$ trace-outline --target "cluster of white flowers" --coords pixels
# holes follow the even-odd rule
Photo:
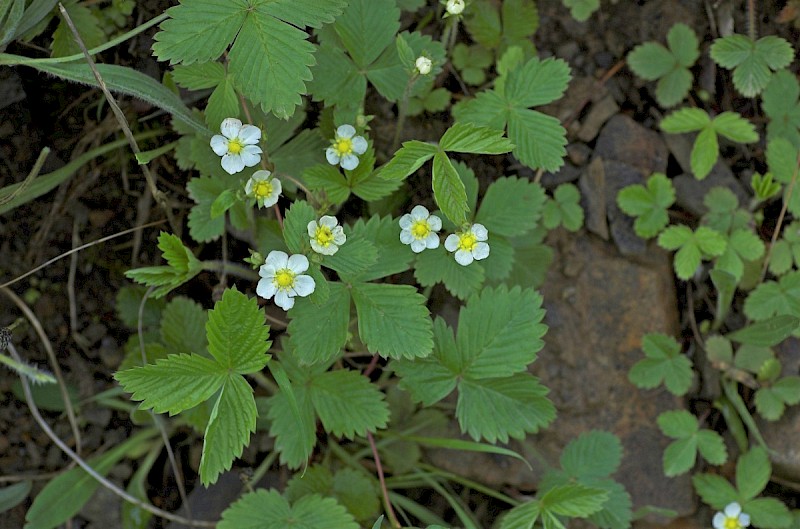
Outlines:
[[[402,216],[399,221],[401,229],[400,240],[403,244],[408,244],[413,252],[419,253],[426,249],[434,249],[439,247],[440,240],[437,232],[441,229],[442,225],[441,219],[435,215],[431,215],[425,206],[417,205],[412,209],[411,213]],[[455,252],[455,259],[461,266],[467,266],[475,260],[481,260],[487,258],[490,252],[488,242],[488,231],[483,225],[475,223],[467,227],[463,231],[448,235],[443,246],[450,252]]]

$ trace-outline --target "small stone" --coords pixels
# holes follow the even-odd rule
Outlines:
[[[592,140],[597,136],[600,129],[610,118],[619,112],[619,107],[613,97],[609,94],[593,104],[591,109],[583,122],[577,135],[580,140],[584,142],[588,142]]]
[[[622,162],[637,168],[644,174],[648,176],[654,172],[666,172],[668,157],[668,150],[658,133],[644,127],[626,115],[618,114],[610,119],[601,130],[595,148],[595,157]]]
[[[568,159],[577,166],[582,166],[587,163],[592,151],[586,144],[578,142],[571,143],[566,147]]]

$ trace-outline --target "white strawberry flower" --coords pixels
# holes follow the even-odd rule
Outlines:
[[[446,0],[445,7],[448,15],[458,15],[462,13],[466,7],[465,0]]]
[[[398,220],[401,228],[400,239],[402,243],[410,245],[412,252],[419,253],[426,249],[434,249],[438,247],[440,243],[439,237],[437,233],[442,227],[442,223],[440,218],[434,215],[430,215],[428,209],[421,205],[417,205],[412,210],[410,214],[405,214]]]
[[[715,529],[744,529],[750,525],[750,515],[743,513],[739,503],[734,502],[727,505],[723,512],[717,512],[713,518],[712,524]]]
[[[455,252],[455,260],[463,266],[467,266],[475,260],[481,260],[487,258],[490,252],[490,246],[485,242],[488,238],[488,230],[481,224],[474,224],[464,231],[449,235],[445,241],[445,248],[451,252]]]
[[[335,136],[330,147],[326,149],[326,159],[332,165],[338,165],[347,170],[353,170],[358,166],[359,162],[358,155],[364,154],[368,147],[368,142],[363,136],[355,136],[356,131],[354,127],[350,125],[342,125],[337,128]]]
[[[247,182],[245,186],[245,192],[248,197],[255,198],[259,207],[270,207],[277,203],[279,197],[282,191],[282,186],[280,180],[271,177],[271,172],[266,170],[257,170]]]
[[[431,72],[432,68],[432,60],[425,56],[421,56],[416,59],[415,63],[415,67],[417,71],[420,75],[427,75]]]
[[[261,135],[261,129],[252,125],[242,125],[241,121],[235,118],[225,118],[221,124],[221,135],[214,135],[210,142],[210,146],[216,154],[222,157],[221,164],[224,170],[230,174],[238,173],[246,167],[253,167],[259,163],[262,150],[258,145]]]
[[[261,278],[257,284],[256,293],[267,300],[274,296],[276,305],[287,311],[294,306],[294,297],[304,297],[310,295],[315,289],[316,283],[310,275],[301,275],[309,268],[309,261],[303,254],[297,254],[290,256],[281,251],[271,251],[267,257],[265,264],[260,267],[259,272]]]
[[[325,215],[320,218],[319,222],[315,221],[308,222],[307,231],[310,238],[310,242],[311,246],[314,251],[323,255],[332,255],[336,253],[341,245],[346,242],[346,235],[344,234],[342,226],[339,226],[336,217]]]

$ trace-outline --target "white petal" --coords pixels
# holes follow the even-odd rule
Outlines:
[[[220,135],[214,135],[210,141],[210,145],[213,151],[219,156],[225,155],[228,151],[228,140],[224,137]]]
[[[481,224],[474,224],[470,230],[475,236],[478,241],[483,241],[487,240],[488,236],[488,232],[486,228]]]
[[[246,183],[245,187],[245,191],[246,195],[251,195],[252,193],[252,188],[255,182],[254,178],[252,176]]]
[[[222,121],[220,128],[222,135],[230,139],[237,137],[242,126],[242,122],[238,119],[234,118],[227,118]]]
[[[416,240],[413,236],[409,230],[401,230],[400,235],[400,239],[401,243],[406,244],[410,244],[414,241]]]
[[[289,257],[287,266],[290,270],[296,274],[299,274],[307,270],[309,266],[309,262],[306,256],[301,254],[296,254]]]
[[[254,172],[251,178],[256,181],[268,181],[270,178],[271,172],[267,170],[258,170]]]
[[[337,226],[333,231],[333,240],[334,244],[339,245],[343,245],[346,241],[346,237],[341,226]]]
[[[358,157],[353,154],[345,154],[342,158],[340,162],[341,167],[347,170],[354,170],[358,166],[359,162]]]
[[[334,255],[338,250],[338,248],[334,243],[327,246],[323,246],[318,243],[315,239],[311,239],[310,243],[313,250],[318,253],[322,255]]]
[[[268,255],[265,261],[266,265],[271,265],[276,270],[288,267],[288,262],[289,258],[288,254],[282,251],[271,251]]]
[[[473,257],[477,260],[481,260],[487,258],[490,252],[490,248],[488,244],[484,242],[478,242],[472,252]]]
[[[278,193],[274,187],[272,193],[268,196],[261,199],[262,205],[264,207],[270,207],[274,206],[277,202],[279,198],[280,193]]]
[[[354,127],[348,124],[346,124],[338,127],[336,131],[336,136],[339,138],[352,138],[356,131]]]
[[[414,239],[410,244],[411,250],[415,253],[419,253],[423,251],[426,247],[426,245],[425,241],[417,239]]]
[[[399,220],[399,224],[402,229],[408,229],[412,226],[413,222],[413,217],[409,214],[404,214]]]
[[[714,516],[712,520],[712,524],[715,529],[725,529],[725,515],[721,512],[717,512]]]
[[[329,164],[333,165],[337,165],[339,163],[340,159],[339,155],[333,147],[326,148],[326,158]]]
[[[737,517],[741,512],[741,506],[736,502],[732,502],[726,506],[724,510],[724,514],[728,517],[733,518]]]
[[[315,289],[315,280],[311,276],[305,275],[299,275],[295,277],[294,284],[294,289],[297,295],[303,297],[310,295]]]
[[[458,235],[454,234],[450,234],[445,240],[444,246],[447,250],[451,252],[456,251],[459,245],[459,239]]]
[[[337,226],[338,222],[335,216],[325,215],[320,218],[319,223],[321,225],[326,226],[333,230]]]
[[[262,151],[259,147],[255,146],[245,146],[240,155],[241,158],[244,165],[248,167],[252,167],[258,165],[261,159],[260,155]]]
[[[427,219],[430,215],[428,209],[421,205],[416,205],[412,210],[410,216],[415,220],[420,220]]]
[[[221,164],[223,169],[227,172],[232,175],[242,171],[244,169],[245,165],[240,155],[235,155],[227,154],[222,157]]]
[[[438,216],[432,215],[428,217],[428,222],[429,226],[432,231],[439,231],[442,226],[442,222],[441,220]]]
[[[276,196],[276,197],[280,195],[282,192],[282,184],[280,180],[276,178],[272,179],[273,192]]]
[[[253,145],[258,143],[261,137],[261,131],[259,128],[252,125],[244,125],[239,132],[239,137],[245,145]]]
[[[750,524],[750,517],[749,515],[745,513],[741,513],[739,516],[739,520],[740,524],[744,527],[748,527]]]
[[[307,232],[310,237],[315,237],[318,226],[316,221],[310,221],[307,226]]]
[[[273,265],[268,263],[264,263],[259,269],[259,275],[264,278],[272,280],[275,276],[277,272],[277,268]]]
[[[433,249],[438,248],[440,244],[440,240],[438,235],[434,233],[430,233],[425,240],[425,244],[428,249]]]
[[[365,153],[368,147],[368,143],[366,139],[361,136],[357,136],[352,139],[352,148],[355,153],[360,155]]]
[[[259,296],[265,299],[269,299],[273,297],[276,293],[277,289],[274,283],[271,279],[263,278],[257,284],[256,292]]]
[[[294,305],[294,300],[286,291],[282,290],[278,290],[275,296],[275,303],[281,308],[286,311],[290,310]]]
[[[472,263],[474,259],[472,253],[465,250],[458,250],[455,254],[455,259],[457,263],[463,266],[466,266]]]

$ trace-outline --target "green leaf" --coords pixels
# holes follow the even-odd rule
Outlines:
[[[365,69],[378,58],[381,53],[393,43],[400,26],[400,12],[393,0],[351,0],[348,7],[341,16],[337,18],[334,27],[342,42],[357,66],[361,69]]]
[[[657,420],[658,425],[662,432],[669,437],[678,439],[690,437],[696,434],[699,429],[696,418],[692,414],[685,410],[674,410],[661,413]]]
[[[288,329],[293,350],[298,361],[303,364],[318,364],[327,362],[337,357],[347,341],[350,316],[350,297],[348,289],[342,283],[330,282],[330,293],[326,301],[320,305],[310,304],[298,304],[288,313],[291,319]]]
[[[713,128],[709,127],[701,131],[696,137],[691,154],[690,164],[692,171],[698,180],[704,179],[710,172],[717,161],[719,153],[718,140],[715,132]]]
[[[456,416],[463,432],[468,434],[476,441],[483,438],[493,443],[499,441],[507,443],[510,437],[521,440],[527,433],[535,433],[552,422],[556,414],[555,408],[546,395],[549,391],[536,378],[526,373],[519,373],[510,377],[475,380],[464,379],[458,384],[459,394],[456,410]]]
[[[473,296],[461,310],[459,317],[457,344],[460,355],[458,371],[464,376],[474,379],[505,377],[525,371],[527,366],[535,361],[537,353],[544,345],[542,338],[548,329],[543,323],[542,296],[530,289],[523,290],[517,287],[509,290],[505,287],[494,288],[485,288],[479,296]]]
[[[790,336],[797,329],[800,324],[800,319],[793,316],[784,315],[780,316],[775,316],[766,320],[760,321],[752,324],[727,335],[730,340],[744,344],[767,347],[770,347],[778,344]]]
[[[411,361],[396,361],[392,363],[393,368],[400,376],[400,387],[409,391],[415,401],[419,401],[428,407],[447,396],[455,389],[457,381],[455,375],[458,367],[454,365],[458,356],[454,335],[452,331],[441,318],[437,318],[433,324],[434,347],[431,355],[423,359],[418,358]]]
[[[577,21],[582,22],[586,21],[600,6],[600,0],[562,0],[563,4],[570,9],[571,16]]]
[[[367,432],[374,432],[379,428],[384,428],[388,422],[389,414],[388,404],[385,402],[383,393],[365,377],[358,372],[345,369],[340,369],[324,373],[312,379],[309,389],[310,396],[314,407],[326,431],[338,437],[346,437],[351,439],[355,436],[365,436]]]
[[[353,285],[352,294],[358,315],[358,323],[359,335],[368,348],[370,352],[377,353],[384,357],[401,358],[409,358],[427,356],[433,348],[432,327],[429,311],[425,306],[426,298],[420,294],[412,286],[385,284],[361,283]]]
[[[540,511],[539,501],[533,500],[521,504],[506,512],[501,521],[500,529],[533,529],[536,522],[539,517]]]
[[[695,489],[702,500],[713,508],[722,511],[729,503],[740,501],[739,494],[727,480],[718,475],[702,473],[693,475],[692,480]]]
[[[197,303],[185,297],[177,297],[172,299],[163,311],[163,318],[160,331],[162,340],[166,347],[173,353],[181,353],[185,354],[196,353],[206,353],[207,343],[205,331],[205,326],[207,319],[206,311]]]
[[[328,202],[337,205],[341,204],[350,196],[350,189],[349,184],[338,169],[328,164],[317,164],[305,170],[302,175],[302,179],[310,190],[315,191],[323,191]]]
[[[309,222],[317,220],[316,212],[307,202],[300,200],[295,200],[285,214],[284,229],[284,238],[287,246],[291,253],[303,253],[310,248],[310,241],[307,229]]]
[[[693,233],[690,228],[681,225],[667,227],[658,238],[658,245],[669,250],[679,249],[674,258],[674,264],[677,276],[682,279],[686,280],[690,278],[700,264],[704,256],[718,256],[725,252],[727,245],[725,238],[715,230],[704,226],[699,227]]]
[[[704,110],[697,108],[685,108],[674,112],[663,119],[660,124],[660,128],[665,132],[674,134],[685,133],[704,130],[712,123],[711,119]]]
[[[437,146],[415,140],[404,142],[402,146],[394,155],[391,160],[380,169],[378,175],[382,178],[390,180],[399,180],[404,179],[418,169],[437,152]]]
[[[244,446],[249,442],[250,434],[256,430],[257,411],[252,389],[246,380],[240,375],[230,373],[215,403],[205,432],[203,448],[199,469],[202,483],[206,486],[216,482],[221,473],[230,469],[234,458],[241,456]]]
[[[702,429],[697,433],[698,449],[700,453],[706,461],[713,465],[723,465],[727,460],[727,449],[724,440],[717,432],[706,429]]]
[[[172,75],[176,83],[185,88],[192,90],[197,90],[213,88],[224,81],[226,74],[224,67],[221,63],[214,61],[210,62],[202,62],[186,65],[176,65],[173,70]]]
[[[316,421],[313,407],[306,388],[299,386],[293,386],[293,393],[296,406],[292,406],[292,400],[283,389],[275,395],[269,399],[268,416],[271,422],[269,434],[275,438],[275,448],[280,454],[280,462],[292,468],[299,468],[306,462],[316,443],[315,427]]]
[[[52,479],[36,497],[25,515],[27,529],[51,529],[60,525],[79,512],[101,484],[79,466],[63,473]],[[139,432],[100,456],[89,458],[86,462],[99,474],[105,477],[123,457],[132,453],[137,453],[159,433],[154,429],[150,428]]]
[[[800,272],[791,272],[781,277],[778,282],[768,281],[761,284],[750,293],[745,301],[744,308],[745,315],[752,320],[761,321],[776,315],[788,315],[800,317]]]
[[[800,377],[794,376],[787,376],[774,383],[771,389],[785,402],[790,405],[794,405],[800,402]]]
[[[727,338],[719,336],[711,336],[706,339],[705,347],[707,354],[708,360],[713,363],[721,363],[730,365],[733,361],[733,355],[732,346],[730,342]]]
[[[433,164],[433,175],[432,184],[435,201],[441,210],[454,225],[459,226],[466,222],[466,214],[468,210],[466,192],[463,184],[451,161],[444,152],[440,151],[434,155]]]
[[[453,152],[481,154],[503,154],[511,151],[514,146],[508,139],[504,137],[502,132],[492,128],[465,123],[454,123],[443,135],[440,140],[440,149]]]
[[[1,513],[11,510],[27,498],[32,487],[32,481],[28,480],[24,480],[14,484],[4,487],[0,491],[0,513]]]
[[[302,475],[295,475],[290,481],[286,490],[286,497],[291,503],[311,494],[316,494],[332,497],[342,504],[357,520],[373,519],[380,508],[377,489],[373,481],[362,473],[356,470],[347,468],[337,471],[334,476],[325,466],[315,465],[306,470]]]
[[[560,465],[569,476],[582,480],[589,479],[605,478],[617,471],[622,459],[622,445],[618,437],[608,432],[594,430],[582,434],[568,443],[560,457]]]
[[[332,498],[324,498],[316,494],[303,497],[291,505],[275,490],[260,489],[243,496],[222,513],[222,519],[218,525],[218,529],[285,529],[289,528],[306,529],[359,529],[359,526],[348,512]]]
[[[672,477],[685,473],[695,465],[697,450],[697,439],[694,435],[690,437],[683,438],[673,442],[668,445],[663,454],[663,468],[665,476]]]
[[[106,36],[97,18],[89,8],[83,5],[75,3],[65,3],[65,8],[87,49],[91,49],[103,43]],[[54,32],[51,47],[53,57],[63,57],[81,53],[82,51],[65,19],[60,19],[58,26]]]
[[[736,486],[740,494],[743,499],[752,499],[763,491],[770,479],[772,469],[766,450],[760,447],[755,447],[739,457],[736,467]]]
[[[463,301],[473,294],[477,293],[485,280],[484,268],[478,262],[468,266],[462,266],[458,264],[442,245],[433,250],[426,250],[419,254],[416,260],[414,274],[416,280],[423,287],[431,286],[442,282],[450,293]]]
[[[785,138],[778,137],[770,140],[767,144],[766,154],[769,170],[776,180],[785,184],[789,184],[793,177],[797,163],[798,149],[789,140]]]
[[[627,56],[627,63],[637,76],[649,81],[653,81],[665,76],[675,67],[677,61],[671,52],[661,44],[653,42],[646,42],[635,47]]]
[[[783,414],[785,410],[785,403],[773,389],[768,387],[762,387],[757,390],[755,394],[754,401],[758,413],[765,419],[769,421],[774,421],[779,419]]]
[[[776,498],[759,498],[744,502],[742,506],[744,511],[750,515],[753,525],[766,529],[784,529],[790,527],[794,521],[794,517],[785,504]]]
[[[265,325],[264,313],[259,307],[256,298],[249,298],[234,287],[224,291],[222,298],[209,313],[206,328],[209,345],[209,351],[219,364],[231,372],[246,374],[258,372],[265,366],[269,357],[266,353],[272,343],[269,339],[269,327]]]
[[[370,242],[362,238],[354,237],[356,238],[348,238],[345,245],[341,246],[337,252],[331,256],[324,256],[322,264],[344,276],[353,276],[365,271],[371,266],[375,264],[378,258],[378,252],[375,246]]]
[[[541,216],[546,197],[544,190],[539,184],[526,179],[520,179],[516,177],[502,177],[493,182],[488,188],[474,221],[483,224],[491,234],[496,234],[508,237],[521,236],[533,229],[537,224]]]
[[[180,354],[181,355],[170,355],[165,359],[160,359],[156,363],[117,372],[114,377],[131,396],[132,400],[141,401],[140,409],[152,409],[157,413],[168,412],[173,415],[193,407],[210,398],[223,384],[227,376],[226,370],[216,362],[201,356]]]
[[[667,39],[670,50],[680,65],[688,68],[694,65],[700,54],[698,38],[693,30],[685,24],[681,23],[677,23],[671,27],[667,35]]]
[[[646,358],[637,362],[631,369],[628,377],[631,382],[638,387],[646,389],[652,389],[663,382],[669,391],[675,395],[683,395],[688,391],[693,377],[691,361],[681,354],[679,345],[673,338],[659,333],[651,333],[644,336],[642,346]]]
[[[758,135],[753,124],[738,113],[726,111],[715,117],[712,123],[714,130],[719,134],[733,141],[740,143],[750,143],[758,141]]]
[[[192,179],[186,185],[190,196],[196,203],[189,214],[188,220],[190,236],[197,242],[208,242],[221,236],[224,230],[225,222],[224,217],[212,218],[210,213],[213,202],[226,188],[225,183],[216,178],[201,177]]]
[[[616,201],[622,211],[629,215],[636,217],[634,224],[634,230],[641,238],[648,238],[653,237],[666,227],[669,221],[667,210],[675,201],[675,191],[670,179],[661,173],[655,173],[647,180],[646,187],[639,185],[626,186],[618,193]]]
[[[351,275],[343,273],[342,279],[345,283],[350,282],[361,281],[365,282],[403,272],[409,269],[414,255],[408,246],[400,242],[399,235],[400,228],[396,220],[389,217],[382,217],[374,216],[366,222],[361,218],[351,227],[345,225],[345,232],[348,240],[363,239],[372,243],[378,251],[377,260],[363,271]]]
[[[734,86],[746,97],[753,97],[760,93],[767,85],[770,79],[771,70],[778,70],[784,68],[790,64],[794,56],[794,52],[790,44],[784,39],[774,36],[764,37],[755,42],[743,35],[733,35],[716,39],[710,48],[711,56],[720,66],[734,70],[733,75]]]
[[[209,98],[205,111],[206,122],[211,130],[219,130],[222,121],[226,118],[240,115],[240,104],[238,95],[233,84],[233,80],[230,76],[226,76],[223,81],[214,90]]]
[[[578,230],[582,227],[584,220],[584,212],[580,204],[580,192],[577,187],[572,184],[566,183],[558,186],[554,193],[553,199],[546,202],[542,211],[543,217],[543,223],[546,228],[553,229],[562,224],[568,230],[574,232]]]
[[[515,145],[514,154],[522,163],[533,169],[542,169],[553,172],[557,171],[563,164],[563,158],[566,153],[566,132],[558,119],[533,110],[523,109],[513,109],[508,116],[508,137]]]
[[[794,75],[787,70],[780,70],[773,75],[762,95],[762,104],[764,111],[770,119],[767,125],[768,138],[770,141],[781,137],[790,142],[795,148],[800,147],[800,103],[798,99],[800,95],[800,85]]]
[[[608,498],[608,492],[602,489],[591,488],[578,484],[568,484],[548,490],[540,499],[541,511],[563,516],[584,518],[600,510]]]
[[[225,214],[238,200],[235,193],[231,189],[226,189],[217,197],[211,205],[210,214],[211,219],[215,219]]]

